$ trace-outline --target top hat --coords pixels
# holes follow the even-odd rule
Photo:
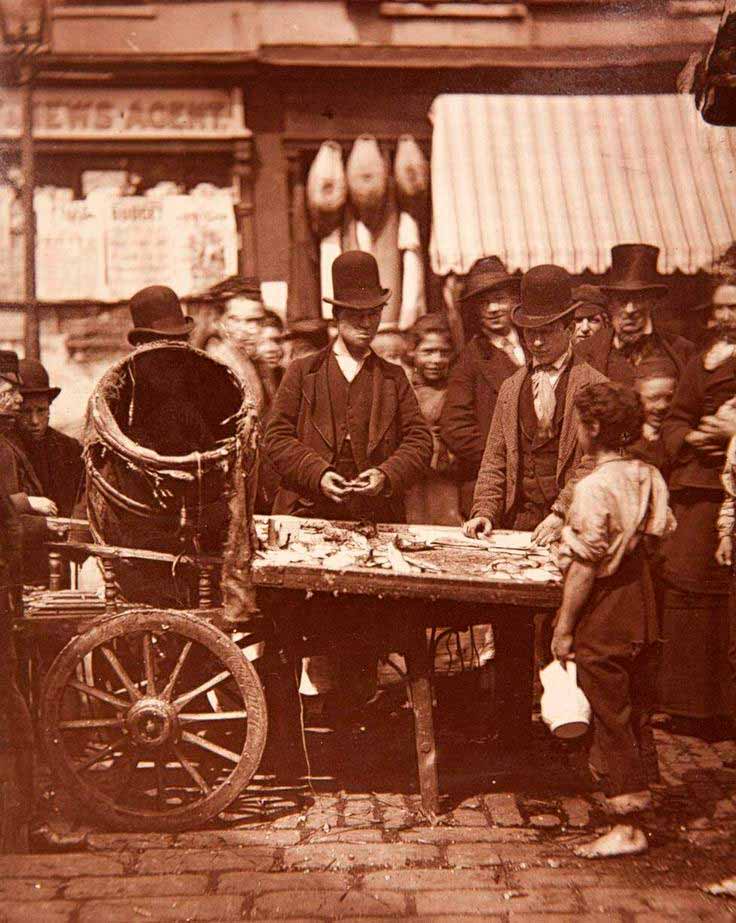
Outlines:
[[[511,321],[519,327],[538,328],[554,323],[574,310],[575,305],[572,301],[570,276],[564,268],[553,265],[540,265],[530,269],[522,276],[520,292],[521,302],[511,312]]]
[[[20,391],[25,396],[34,396],[47,395],[50,401],[54,400],[62,390],[58,387],[50,387],[48,372],[39,360],[31,359],[24,359],[19,361],[19,370],[21,382]]]
[[[607,282],[601,285],[602,292],[642,292],[649,291],[664,294],[669,288],[660,281],[657,271],[658,247],[639,243],[615,245],[611,251],[612,263]]]
[[[520,279],[519,274],[509,275],[500,259],[496,256],[482,257],[474,263],[465,281],[463,292],[459,301],[464,302],[476,296],[490,291],[497,288],[508,286],[518,290]]]
[[[591,317],[602,314],[607,311],[607,301],[606,297],[599,287],[591,284],[583,284],[573,290],[572,295],[575,305],[575,311],[574,315],[576,319]]]
[[[193,318],[184,315],[178,296],[172,289],[164,286],[154,285],[145,288],[136,293],[128,303],[134,327],[128,334],[128,340],[131,345],[139,345],[142,340],[149,337],[184,337],[190,333],[194,325]]]
[[[351,250],[343,253],[335,259],[332,266],[333,298],[324,298],[323,300],[335,306],[363,311],[374,310],[387,304],[390,291],[380,285],[378,265],[375,259],[371,254],[358,250]]]
[[[7,350],[0,350],[0,378],[4,379],[16,385],[20,385],[21,381],[19,370],[19,362],[17,354],[13,351]]]

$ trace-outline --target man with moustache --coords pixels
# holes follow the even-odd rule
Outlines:
[[[674,364],[679,379],[695,349],[691,341],[658,329],[652,314],[667,290],[657,273],[658,247],[637,243],[616,245],[611,249],[612,265],[607,281],[600,287],[607,298],[611,326],[576,344],[576,352],[582,359],[612,380],[633,385],[636,367],[645,359],[664,358]]]
[[[479,259],[470,270],[460,300],[468,327],[477,331],[462,350],[450,374],[446,397],[440,420],[440,436],[455,457],[462,480],[461,493],[461,510],[465,516],[469,515],[476,480],[500,387],[525,361],[525,354],[517,332],[510,321],[510,310],[518,303],[519,276],[509,274],[497,256]]]

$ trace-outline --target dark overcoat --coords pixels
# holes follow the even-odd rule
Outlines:
[[[35,443],[25,436],[21,436],[21,444],[42,486],[42,495],[56,502],[60,517],[71,517],[81,492],[84,472],[81,445],[77,440],[49,427],[44,437],[39,443]]]
[[[469,513],[475,481],[484,451],[499,390],[504,381],[516,372],[518,368],[503,351],[493,346],[484,335],[478,334],[462,350],[450,374],[445,401],[440,420],[440,437],[456,458],[459,477],[462,481],[461,494],[461,504],[464,512]]]
[[[614,332],[612,327],[605,327],[590,337],[575,344],[575,354],[591,366],[611,380],[631,385],[634,379],[634,368],[613,348]],[[653,334],[662,350],[674,364],[679,379],[696,348],[692,342],[680,336],[659,330],[654,325]]]
[[[290,364],[276,394],[264,435],[264,452],[281,479],[274,503],[273,513],[321,517],[320,507],[326,506],[319,486],[323,475],[333,467],[337,450],[331,397],[328,382],[328,362],[331,346],[313,355],[296,359]],[[371,351],[366,361],[372,376],[372,395],[368,436],[365,446],[365,456],[354,458],[358,471],[379,466],[388,479],[388,497],[380,498],[384,521],[401,522],[404,517],[403,494],[410,485],[425,476],[431,462],[433,446],[431,433],[423,418],[414,393],[403,369],[382,359]],[[363,449],[355,444],[353,449],[362,455]]]

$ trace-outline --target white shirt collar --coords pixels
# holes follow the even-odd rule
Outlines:
[[[371,352],[369,347],[361,358],[357,359],[351,354],[342,338],[338,335],[333,344],[332,350],[339,367],[348,382],[352,382],[360,371]]]

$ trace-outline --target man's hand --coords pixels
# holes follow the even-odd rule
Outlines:
[[[320,481],[320,491],[330,500],[339,504],[344,500],[348,492],[347,483],[344,478],[334,471],[327,471],[322,477]]]
[[[559,514],[552,512],[539,524],[533,532],[531,538],[532,543],[542,546],[548,546],[559,538],[564,520]]]
[[[692,430],[684,436],[684,441],[697,451],[704,452],[711,452],[715,450],[722,451],[724,440],[719,436],[709,432],[705,432],[699,430]]]
[[[719,543],[715,555],[716,562],[720,565],[730,567],[733,562],[733,540],[731,536],[724,536]]]
[[[698,425],[698,432],[706,434],[717,440],[723,444],[727,443],[736,433],[736,414],[733,408],[726,408],[723,414],[719,411],[716,415],[709,415],[702,417]]]
[[[573,652],[574,644],[574,636],[570,633],[559,633],[555,630],[552,640],[551,647],[552,656],[564,664],[568,660],[574,660],[575,656]]]
[[[491,518],[482,516],[470,519],[463,524],[462,529],[464,535],[470,538],[490,538],[493,530],[493,524]]]
[[[34,512],[44,516],[58,516],[58,510],[56,504],[48,498],[42,497],[29,496],[28,499],[29,504]]]
[[[370,496],[378,496],[384,491],[387,479],[385,473],[379,469],[375,468],[370,468],[359,474],[355,481],[351,483],[349,489],[353,492],[361,495]]]

